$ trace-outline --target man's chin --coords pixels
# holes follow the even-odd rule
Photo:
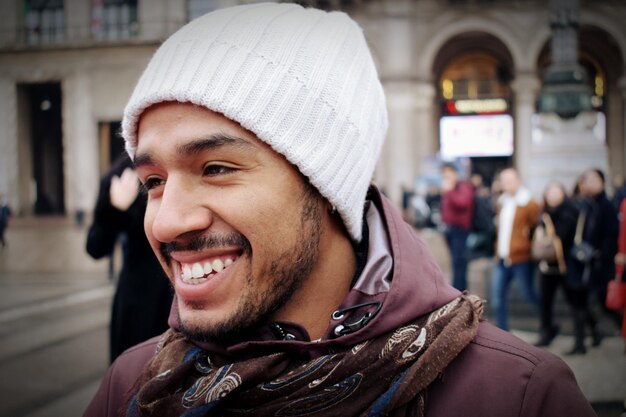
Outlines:
[[[178,327],[182,334],[189,339],[196,342],[215,343],[222,345],[231,345],[243,340],[251,331],[250,326],[232,318],[227,318],[217,319],[214,314],[206,311],[194,310],[189,311],[179,311]]]
[[[193,341],[200,342],[220,342],[219,335],[216,335],[215,328],[205,321],[202,321],[196,317],[192,319],[183,318],[179,317],[178,323],[178,327],[181,333],[187,338]]]

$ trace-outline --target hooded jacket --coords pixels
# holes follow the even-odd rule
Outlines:
[[[230,346],[197,344],[225,363],[263,351],[292,349],[295,353],[313,358],[329,352],[338,347],[350,347],[395,329],[444,305],[461,294],[447,283],[425,244],[408,224],[403,221],[399,212],[376,190],[372,189],[366,211],[367,235],[367,259],[351,290],[337,310],[346,310],[341,320],[330,318],[327,332],[320,340],[310,341],[304,329],[289,323],[271,323],[243,342]],[[545,351],[535,348],[483,321],[475,338],[428,388],[425,396],[427,416],[537,416],[542,415],[571,417],[596,415],[579,389],[571,371],[559,358]],[[133,390],[133,385],[146,364],[155,353],[158,337],[128,350],[110,367],[86,413],[87,417],[125,415],[124,407]],[[365,311],[372,313],[367,320],[360,320],[368,315]],[[372,312],[372,304],[381,307]]]

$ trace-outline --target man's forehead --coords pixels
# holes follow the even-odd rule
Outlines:
[[[285,157],[240,124],[215,111],[189,103],[171,102],[163,102],[151,106],[142,113],[138,127],[137,148],[133,161],[136,167],[155,163],[155,156],[166,148],[173,155],[180,157],[192,157],[206,151],[217,149],[229,149],[246,154],[250,154],[265,150],[285,160]]]
[[[165,101],[152,104],[145,109],[141,114],[138,121],[138,134],[141,133],[141,129],[142,125],[154,123],[162,120],[169,122],[176,120],[189,119],[189,118],[198,119],[206,119],[215,122],[219,122],[237,127],[245,130],[239,123],[230,119],[224,115],[211,109],[188,102],[169,101]]]
[[[237,142],[225,140],[229,137],[232,139],[239,138],[252,142],[260,140],[253,133],[245,129],[238,123],[215,111],[189,103],[173,102],[162,102],[150,106],[143,111],[139,119],[137,133],[138,141],[137,145],[138,149],[142,147],[142,139],[146,137],[168,135],[168,139],[185,138],[188,142],[215,136],[216,139],[221,138],[221,142]]]

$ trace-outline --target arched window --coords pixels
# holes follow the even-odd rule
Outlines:
[[[513,61],[507,47],[497,38],[491,34],[480,32],[468,32],[453,37],[442,47],[434,61],[433,69],[437,84],[437,97],[440,104],[439,131],[439,150],[441,159],[452,160],[458,158],[470,158],[472,172],[481,174],[488,184],[498,169],[510,163],[510,159],[514,151],[514,129],[511,108],[512,92],[511,88]]]
[[[441,97],[447,100],[472,99],[497,98],[509,98],[510,94],[509,83],[511,76],[495,57],[489,54],[480,52],[466,54],[455,59],[446,67],[441,76],[439,84]]]

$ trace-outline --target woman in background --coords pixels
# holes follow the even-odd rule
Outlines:
[[[114,163],[109,173],[101,179],[99,195],[94,212],[94,218],[89,230],[86,247],[88,253],[96,259],[112,255],[117,242],[122,241],[123,262],[114,297],[110,328],[110,358],[111,362],[125,350],[130,347],[162,333],[168,328],[167,322],[173,295],[169,282],[149,244],[144,231],[143,222],[147,196],[139,192],[139,183],[131,161],[125,152]]]
[[[538,227],[535,233],[542,234],[550,233],[551,229],[561,242],[557,246],[557,260],[540,260],[538,264],[539,272],[540,312],[540,330],[539,339],[535,346],[548,346],[557,334],[560,327],[554,322],[553,315],[555,296],[559,287],[565,288],[567,299],[570,300],[571,296],[565,286],[566,280],[567,267],[574,238],[578,214],[578,210],[574,202],[567,197],[565,187],[559,181],[552,181],[546,187],[543,194],[543,209]]]
[[[606,297],[606,288],[608,281],[614,278],[615,270],[614,258],[617,251],[617,234],[618,226],[617,213],[606,196],[604,174],[599,169],[588,169],[582,175],[580,183],[580,197],[579,201],[581,225],[580,235],[581,241],[586,243],[593,248],[593,256],[589,262],[585,263],[571,257],[568,266],[566,285],[570,287],[571,301],[574,308],[575,332],[575,344],[569,354],[586,354],[586,348],[584,343],[585,335],[585,327],[589,328],[592,338],[592,346],[597,346],[601,343],[602,335],[596,320],[588,305],[590,296],[595,295],[604,312],[615,321],[616,325],[621,326],[621,321],[617,313],[606,309],[604,302]]]

